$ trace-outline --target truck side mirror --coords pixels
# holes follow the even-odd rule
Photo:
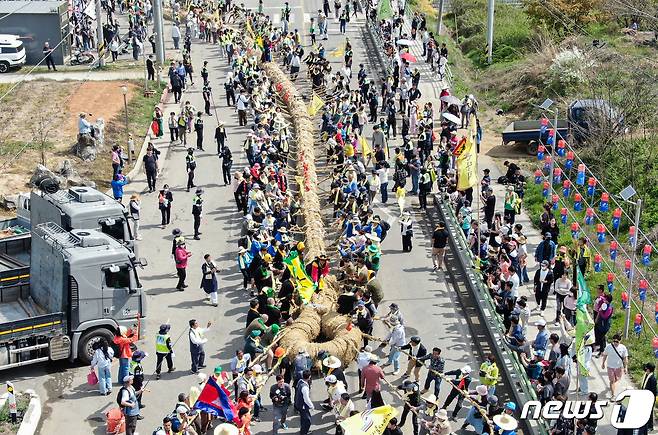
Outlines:
[[[146,258],[142,257],[140,258],[139,259],[139,263],[138,263],[141,267],[145,267],[148,266],[148,262]]]

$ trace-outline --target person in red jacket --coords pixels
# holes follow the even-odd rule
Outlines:
[[[192,255],[192,253],[186,249],[185,240],[179,240],[174,254],[178,279],[177,290],[182,291],[188,286],[185,283],[186,275],[186,271],[188,260]]]
[[[326,277],[329,273],[329,265],[328,258],[326,254],[321,254],[312,261],[309,266],[307,270],[311,278],[314,283],[318,284],[321,278]]]
[[[116,332],[113,341],[119,348],[119,362],[118,383],[123,384],[123,378],[129,375],[129,364],[133,353],[131,345],[138,340],[138,336],[132,329],[120,326]]]

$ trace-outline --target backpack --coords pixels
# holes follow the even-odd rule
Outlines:
[[[177,433],[181,430],[182,424],[182,423],[176,413],[173,414],[169,415],[170,420],[172,425],[172,432]]]
[[[124,390],[128,390],[127,389],[126,387],[121,387],[118,392],[116,399],[116,401],[119,407],[122,411],[124,410],[125,406],[122,406],[122,394]]]
[[[171,82],[172,88],[179,88],[182,86],[182,82],[178,74],[173,74],[175,75],[172,75],[170,80]]]

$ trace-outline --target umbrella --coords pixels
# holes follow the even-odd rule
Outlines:
[[[451,95],[449,95],[441,97],[441,101],[445,102],[448,105],[461,105],[461,101],[456,97]]]
[[[409,62],[417,62],[417,60],[415,56],[414,56],[410,53],[403,53],[400,57],[405,60]]]
[[[407,39],[398,39],[396,43],[401,46],[410,46],[412,43],[413,42]]]
[[[452,114],[447,112],[444,112],[442,116],[447,120],[456,124],[458,124],[462,121],[459,118]]]

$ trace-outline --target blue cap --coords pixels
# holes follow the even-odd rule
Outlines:
[[[515,411],[517,407],[515,403],[513,402],[506,402],[504,406],[507,409],[513,411]]]
[[[357,306],[365,306],[365,302],[361,300],[360,299],[357,303]]]

